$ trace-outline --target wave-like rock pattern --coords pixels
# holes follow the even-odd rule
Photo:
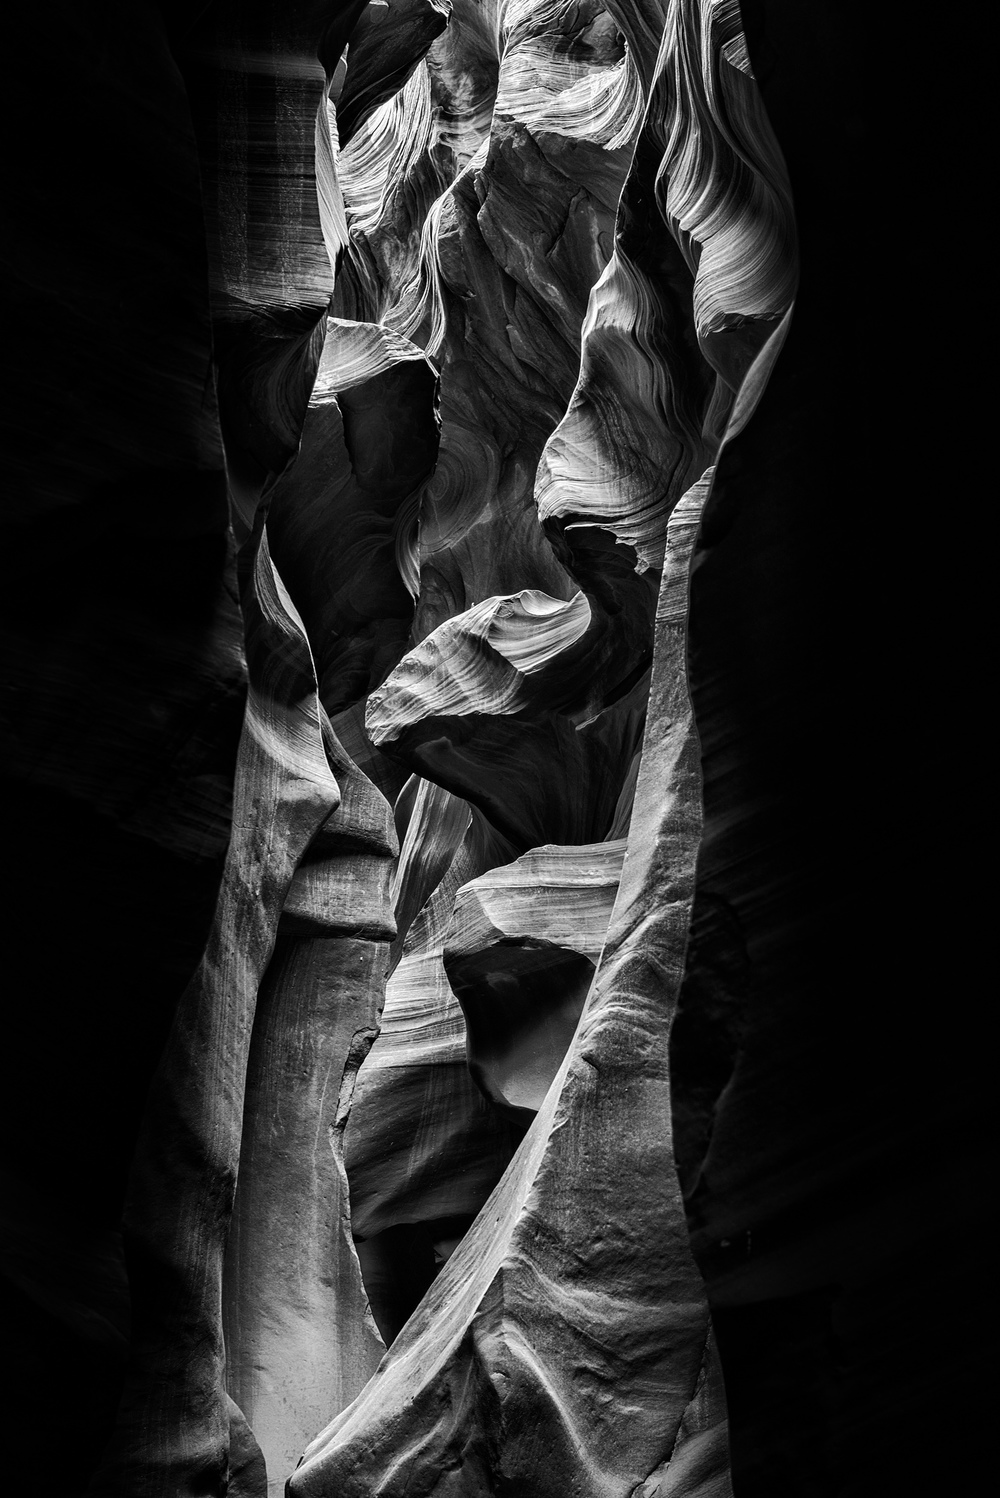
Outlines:
[[[544,1073],[565,1037],[546,1033],[544,1007],[535,1010],[541,1041],[518,1054],[520,1012],[508,1011],[476,1057],[477,1026],[469,1025],[469,1046],[486,1089],[503,1105],[540,1111],[501,1183],[396,1341],[368,1388],[313,1444],[289,1486],[294,1494],[436,1491],[470,1493],[514,1481],[541,1493],[730,1492],[721,1375],[684,1228],[684,1211],[669,1145],[667,1040],[681,983],[693,892],[700,817],[697,741],[685,685],[687,581],[693,545],[712,479],[711,469],[685,496],[670,523],[657,619],[657,650],[651,687],[653,735],[646,732],[627,849],[613,843],[590,851],[604,899],[579,901],[588,850],[568,869],[566,851],[544,849],[468,887],[456,903],[448,973],[474,994],[484,972],[462,973],[463,961],[504,941],[538,950],[575,946],[601,959],[591,988],[573,1039],[546,1092]],[[782,323],[752,366],[726,436],[735,435],[758,400],[786,330]],[[516,890],[534,863],[541,887],[570,883],[570,899],[541,897],[531,917],[518,916]],[[639,1286],[652,1300],[630,1302],[624,1286]],[[617,1149],[607,1151],[608,1132],[617,1132]],[[608,894],[616,897],[605,935]]]
[[[238,1185],[227,1246],[223,1288],[227,1388],[244,1413],[261,1448],[274,1492],[333,1403],[343,1406],[359,1393],[385,1350],[371,1321],[352,1238],[342,1142],[358,1068],[377,1031],[379,1002],[390,942],[396,934],[387,893],[397,844],[386,802],[346,756],[324,720],[324,744],[340,790],[340,803],[317,832],[295,871],[281,910],[275,947],[261,984],[248,1059]]]
[[[588,846],[544,847],[466,884],[457,895],[443,953],[445,970],[465,1016],[468,1060],[471,1073],[486,1096],[523,1117],[538,1111],[572,1041],[604,942],[620,878],[626,843],[622,839]]]
[[[288,1485],[294,1494],[492,1491],[499,1483],[518,1484],[536,1493],[632,1494],[666,1462],[686,1463],[689,1441],[724,1452],[725,1438],[712,1362],[707,1308],[688,1247],[684,1215],[670,1153],[666,1043],[682,970],[699,832],[698,756],[684,673],[687,572],[705,490],[698,486],[673,517],[658,622],[658,653],[652,688],[657,729],[646,740],[626,869],[599,970],[572,1047],[506,1175],[359,1399],[314,1442]],[[700,1413],[707,1381],[712,1414]]]
[[[447,980],[442,961],[445,934],[459,887],[477,872],[507,859],[512,851],[467,804],[429,781],[409,783],[397,802],[397,823],[405,824],[393,894],[398,933],[378,1038],[359,1073],[345,1144],[351,1191],[352,1222],[374,1315],[387,1343],[394,1339],[428,1287],[439,1264],[470,1225],[509,1162],[521,1133],[478,1094],[466,1064],[466,1032],[461,1008]]]
[[[527,680],[584,635],[590,623],[590,607],[582,591],[565,602],[528,589],[508,598],[491,598],[444,624],[410,654],[380,691],[370,694],[366,727],[376,746],[393,741],[409,725],[428,717],[438,718],[478,713],[507,716],[523,710],[531,701]]]
[[[159,758],[140,714],[133,737],[150,776],[170,770],[159,797],[106,774],[123,744],[96,719],[76,763],[43,747],[37,778],[222,877],[201,961],[166,1013],[120,1219],[133,1321],[125,1374],[123,1287],[116,1279],[108,1335],[125,1389],[90,1491],[110,1495],[432,1493],[726,1494],[725,1413],[703,1289],[691,1257],[671,1132],[670,1038],[684,967],[700,832],[698,745],[686,688],[687,574],[719,447],[750,415],[784,330],[796,274],[789,202],[731,2],[353,0],[334,6],[225,3],[164,14],[165,63],[199,161],[204,232],[199,311],[169,354],[183,375],[185,464],[227,479],[236,554],[216,555],[199,625],[182,634]],[[686,1095],[689,1163],[703,1154],[716,1074]],[[214,776],[203,749],[232,731],[245,668],[250,684],[238,750]],[[113,1233],[86,1237],[87,1280],[119,1262]],[[223,533],[218,505],[207,518],[163,522],[172,542]]]
[[[795,287],[794,221],[780,155],[751,76],[735,3],[670,7],[633,168],[622,199],[615,253],[592,293],[583,335],[580,379],[568,410],[541,458],[536,493],[540,517],[560,520],[568,529],[598,523],[613,531],[618,541],[635,549],[640,567],[658,567],[665,516],[714,455],[736,392],[752,359],[791,303]],[[671,231],[672,241],[652,232],[652,202]],[[718,373],[714,386],[707,385],[705,362]]]
[[[612,760],[628,765],[634,746],[631,710],[612,708],[648,666],[654,592],[623,561],[610,564],[602,540],[585,537],[575,578],[567,570],[568,548],[544,535],[530,493],[535,466],[576,379],[584,291],[599,274],[611,250],[612,218],[640,121],[641,83],[630,53],[606,13],[535,4],[505,7],[497,16],[498,90],[490,135],[427,215],[423,235],[429,348],[441,363],[441,443],[437,463],[419,498],[417,635],[431,637],[397,672],[369,709],[369,730],[377,742],[497,819],[499,798],[506,804],[498,824],[525,847],[548,840],[582,840],[607,834],[606,788]],[[526,693],[514,674],[475,646],[479,610],[526,587],[559,605],[579,597],[590,613],[588,638],[569,633],[559,664]],[[557,754],[591,812],[585,819],[521,802],[531,793],[513,759],[509,729],[488,718],[519,714],[519,759],[540,763]],[[483,794],[485,768],[504,778],[502,798]],[[581,734],[557,717],[561,710],[598,725]],[[519,332],[518,304],[527,320]]]
[[[597,291],[616,316],[623,298],[608,286],[631,264],[621,383],[606,405],[631,411],[624,392],[656,394],[631,437],[597,426],[586,435],[590,457],[609,455],[609,488],[622,516],[640,519],[630,535],[639,572],[666,563],[656,611],[649,725],[633,783],[634,755],[619,753],[618,797],[626,796],[629,855],[592,987],[592,959],[566,942],[539,938],[547,897],[536,887],[535,919],[472,917],[478,882],[455,903],[457,927],[444,962],[465,1002],[469,1059],[485,1094],[505,1110],[536,1118],[502,1182],[398,1338],[369,1388],[311,1447],[290,1485],[294,1493],[427,1491],[472,1492],[515,1481],[538,1492],[728,1491],[724,1407],[706,1314],[686,1245],[683,1204],[669,1148],[654,1172],[651,1155],[670,1134],[656,1088],[669,1100],[666,1046],[683,970],[698,836],[697,742],[685,689],[686,580],[700,515],[711,488],[719,440],[737,433],[756,403],[786,328],[793,270],[762,318],[759,337],[740,320],[734,340],[706,343],[721,328],[703,326],[678,222],[656,206],[653,189],[689,165],[676,144],[689,119],[663,80],[676,60],[677,24],[668,27],[651,75],[646,120],[619,214],[621,256]],[[426,633],[368,705],[372,738],[453,791],[466,789],[447,758],[458,749],[498,774],[496,723],[483,734],[481,720],[520,718],[523,765],[544,707],[529,689],[557,661],[568,667],[594,619],[587,595],[547,592],[547,618],[568,617],[573,596],[587,603],[579,628],[551,655],[540,633],[535,669],[518,669],[491,635],[501,602],[527,597],[494,589],[483,603],[460,609]],[[616,1286],[634,1281],[621,1267],[631,1253],[641,1257],[643,1290],[654,1282],[674,1311],[639,1331],[640,1314],[601,1300],[601,1279],[591,1271],[614,1239]],[[708,6],[687,15],[689,48],[703,72],[734,38]],[[671,448],[654,505],[633,484],[635,454],[652,438]],[[629,1122],[612,1164],[592,1134],[597,1097],[604,1092]],[[718,393],[719,354],[746,337],[761,356],[731,379],[737,401]],[[662,1183],[619,1235],[615,1228],[631,1168]],[[600,1390],[611,1377],[630,1392],[613,1430],[606,1424]],[[477,784],[468,796],[510,834],[510,813]],[[421,512],[421,559],[426,558],[424,525],[435,513],[428,485]],[[558,74],[551,95],[573,94],[576,79]],[[573,729],[571,692],[555,709]],[[567,1380],[568,1368],[591,1369],[595,1381]],[[537,534],[521,560],[544,554]],[[587,1327],[601,1317],[600,1353]],[[581,1262],[590,1302],[578,1301]],[[496,120],[507,76],[502,56]],[[486,887],[504,889],[504,876],[493,874]]]

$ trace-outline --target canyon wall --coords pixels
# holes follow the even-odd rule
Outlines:
[[[11,1490],[111,1498],[728,1498],[886,1495],[915,1472],[972,1470],[977,1390],[967,1352],[983,1271],[973,1092],[923,1019],[896,904],[907,840],[884,823],[885,767],[871,740],[883,678],[856,533],[875,468],[861,456],[868,290],[851,207],[869,149],[856,34],[833,7],[704,0],[232,0],[95,4],[17,19],[10,45],[7,317],[3,761],[14,971],[4,1072],[5,1481]]]

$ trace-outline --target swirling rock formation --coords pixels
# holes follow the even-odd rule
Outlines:
[[[863,310],[871,235],[851,177],[860,162],[852,52],[831,9],[717,0],[141,0],[130,6],[55,3],[11,41],[9,332],[4,734],[11,940],[31,961],[5,1037],[0,1286],[8,1342],[4,1486],[107,1498],[561,1495],[660,1498],[888,1493],[908,1452],[969,1424],[967,1363],[941,1353],[941,1312],[974,1277],[951,1275],[926,1171],[958,1111],[941,1073],[914,1063],[910,1001],[881,1053],[873,1014],[901,980],[868,983],[857,868],[893,885],[900,855],[877,857],[857,793],[869,722],[855,689],[853,568],[864,463],[851,373],[887,316]],[[912,1076],[905,1108],[888,1104],[881,1076]],[[60,80],[55,108],[32,77]]]
[[[646,742],[633,815],[632,851],[598,974],[571,1047],[508,1171],[362,1396],[313,1443],[289,1484],[294,1493],[422,1491],[487,1492],[510,1483],[541,1493],[633,1493],[667,1462],[688,1463],[688,1440],[712,1450],[711,1467],[725,1472],[725,1434],[716,1395],[710,1423],[700,1411],[701,1383],[713,1381],[707,1309],[688,1249],[685,1220],[669,1150],[669,1088],[662,1032],[669,1030],[683,967],[683,940],[693,889],[699,818],[697,748],[683,673],[687,573],[704,491],[697,487],[673,519],[658,622],[660,653],[650,692],[668,731]]]
[[[386,896],[396,839],[383,801],[327,732],[325,741],[341,792],[341,802],[315,835],[292,878],[279,918],[277,939],[260,992],[248,1062],[239,1173],[223,1281],[227,1387],[248,1419],[272,1473],[291,1469],[332,1399],[345,1404],[362,1389],[384,1349],[372,1326],[351,1239],[348,1194],[341,1140],[358,1067],[376,1032],[382,976],[394,927]]]
[[[573,1038],[604,942],[620,878],[626,843],[622,840],[587,846],[541,848],[462,887],[457,897],[444,953],[445,970],[465,1016],[469,1067],[482,1091],[506,1108],[535,1114],[543,1101]]]
[[[448,984],[442,962],[443,939],[457,890],[471,874],[510,855],[510,850],[464,802],[430,782],[413,780],[397,801],[397,825],[403,833],[393,894],[398,931],[377,1044],[360,1072],[345,1142],[351,1189],[352,1222],[374,1315],[387,1342],[393,1341],[435,1275],[436,1268],[471,1223],[508,1164],[521,1134],[479,1095],[467,1068],[463,1014]]]

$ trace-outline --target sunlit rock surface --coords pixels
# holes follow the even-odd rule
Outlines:
[[[977,1412],[982,1181],[971,1036],[955,956],[930,952],[956,862],[943,859],[910,900],[919,942],[891,914],[955,770],[925,777],[896,826],[885,812],[921,742],[955,738],[925,641],[939,612],[918,496],[897,474],[907,451],[955,444],[943,410],[910,442],[905,407],[938,369],[925,329],[943,317],[933,276],[909,297],[900,270],[915,230],[893,233],[857,192],[867,170],[883,191],[917,150],[892,112],[892,153],[869,146],[866,123],[899,59],[858,87],[874,41],[831,7],[714,0],[231,0],[56,4],[8,22],[5,456],[2,722],[10,996],[3,1058],[0,1291],[5,1337],[3,1490],[114,1498],[587,1495],[597,1498],[876,1498],[905,1489],[987,1490],[964,1460],[988,1417]],[[880,768],[871,724],[910,659],[923,671],[918,728],[894,723],[892,760]],[[895,615],[860,587],[865,554],[929,592]],[[898,517],[892,546],[874,545],[875,515]],[[932,57],[920,112],[938,122]]]

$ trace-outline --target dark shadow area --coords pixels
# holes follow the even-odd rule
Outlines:
[[[435,1220],[395,1225],[365,1240],[355,1240],[366,1291],[376,1324],[387,1347],[393,1342],[474,1220],[469,1214]]]
[[[561,948],[525,946],[504,942],[478,955],[445,961],[449,981],[463,1008],[466,1020],[469,1070],[484,1095],[527,1126],[537,1112],[572,1040],[595,970],[588,958]]]

